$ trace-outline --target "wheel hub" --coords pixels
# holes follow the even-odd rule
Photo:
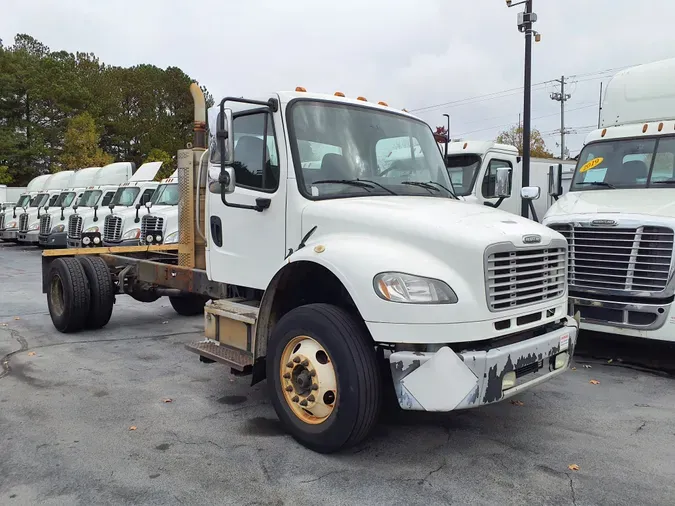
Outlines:
[[[337,381],[333,364],[324,348],[315,340],[307,336],[298,336],[288,342],[283,351],[280,362],[281,384],[284,398],[295,415],[304,422],[311,424],[319,424],[326,420],[334,410],[337,400]]]

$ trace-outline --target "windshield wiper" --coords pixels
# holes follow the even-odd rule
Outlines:
[[[615,189],[615,186],[609,183],[602,181],[595,181],[593,182],[579,182],[575,184],[578,185],[584,185],[601,186],[609,188]]]
[[[394,191],[375,181],[362,179],[358,179],[355,181],[362,182],[363,182],[376,185],[392,195],[397,195]]]
[[[435,185],[441,188],[451,195],[456,198],[456,196],[453,191],[450,190],[450,189],[443,185],[437,182],[433,181],[428,181],[427,184]]]
[[[312,185],[316,184],[329,183],[338,183],[350,185],[362,188],[370,192],[373,185],[369,183],[364,182],[357,180],[348,180],[332,179],[323,180],[315,181],[311,183]]]
[[[408,185],[417,186],[426,189],[432,194],[431,190],[436,190],[434,191],[438,192],[442,191],[438,187],[442,188],[449,193],[454,196],[455,195],[442,185],[433,181],[425,182],[407,181],[400,183],[404,185]]]

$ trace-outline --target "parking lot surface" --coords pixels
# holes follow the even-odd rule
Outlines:
[[[386,412],[371,438],[352,450],[334,455],[320,455],[305,449],[282,431],[266,395],[266,382],[250,388],[248,377],[233,377],[223,365],[200,363],[197,356],[186,351],[182,344],[201,337],[203,319],[177,316],[166,299],[145,305],[125,296],[119,297],[110,323],[100,331],[61,335],[52,326],[40,284],[40,252],[34,248],[0,244],[0,505],[182,504],[296,505],[301,504],[439,504],[656,505],[675,504],[675,379],[598,360],[589,365],[577,359],[576,369],[506,402],[479,409],[443,414]]]

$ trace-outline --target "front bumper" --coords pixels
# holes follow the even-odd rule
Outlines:
[[[54,247],[58,248],[62,248],[66,247],[67,243],[67,232],[61,232],[59,233],[51,233],[47,235],[39,234],[39,244],[42,246],[51,248]]]
[[[18,233],[18,241],[22,243],[33,244],[38,244],[39,240],[39,233],[36,229],[35,231],[21,232]]]
[[[422,352],[404,351],[392,353],[389,358],[393,381],[400,408],[407,410],[434,411],[448,411],[471,408],[504,400],[559,375],[569,368],[577,338],[578,328],[576,321],[567,317],[563,327],[529,339],[489,349],[469,350],[456,353],[446,345],[435,352]],[[509,373],[510,378],[515,373],[515,385],[503,390],[505,376]],[[559,354],[563,365],[556,369],[556,358]]]
[[[18,231],[17,227],[12,229],[7,229],[3,230],[0,234],[0,239],[4,240],[5,241],[9,241],[16,242],[18,239]]]
[[[109,242],[103,241],[103,246],[108,247],[131,246],[136,246],[140,245],[140,240],[138,239],[130,239],[126,240],[122,240],[119,242]]]

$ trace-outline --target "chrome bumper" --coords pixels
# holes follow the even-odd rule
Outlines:
[[[672,303],[662,303],[648,304],[624,302],[606,301],[589,298],[569,296],[570,314],[580,312],[582,324],[586,323],[644,330],[655,330],[661,328],[666,322]]]

